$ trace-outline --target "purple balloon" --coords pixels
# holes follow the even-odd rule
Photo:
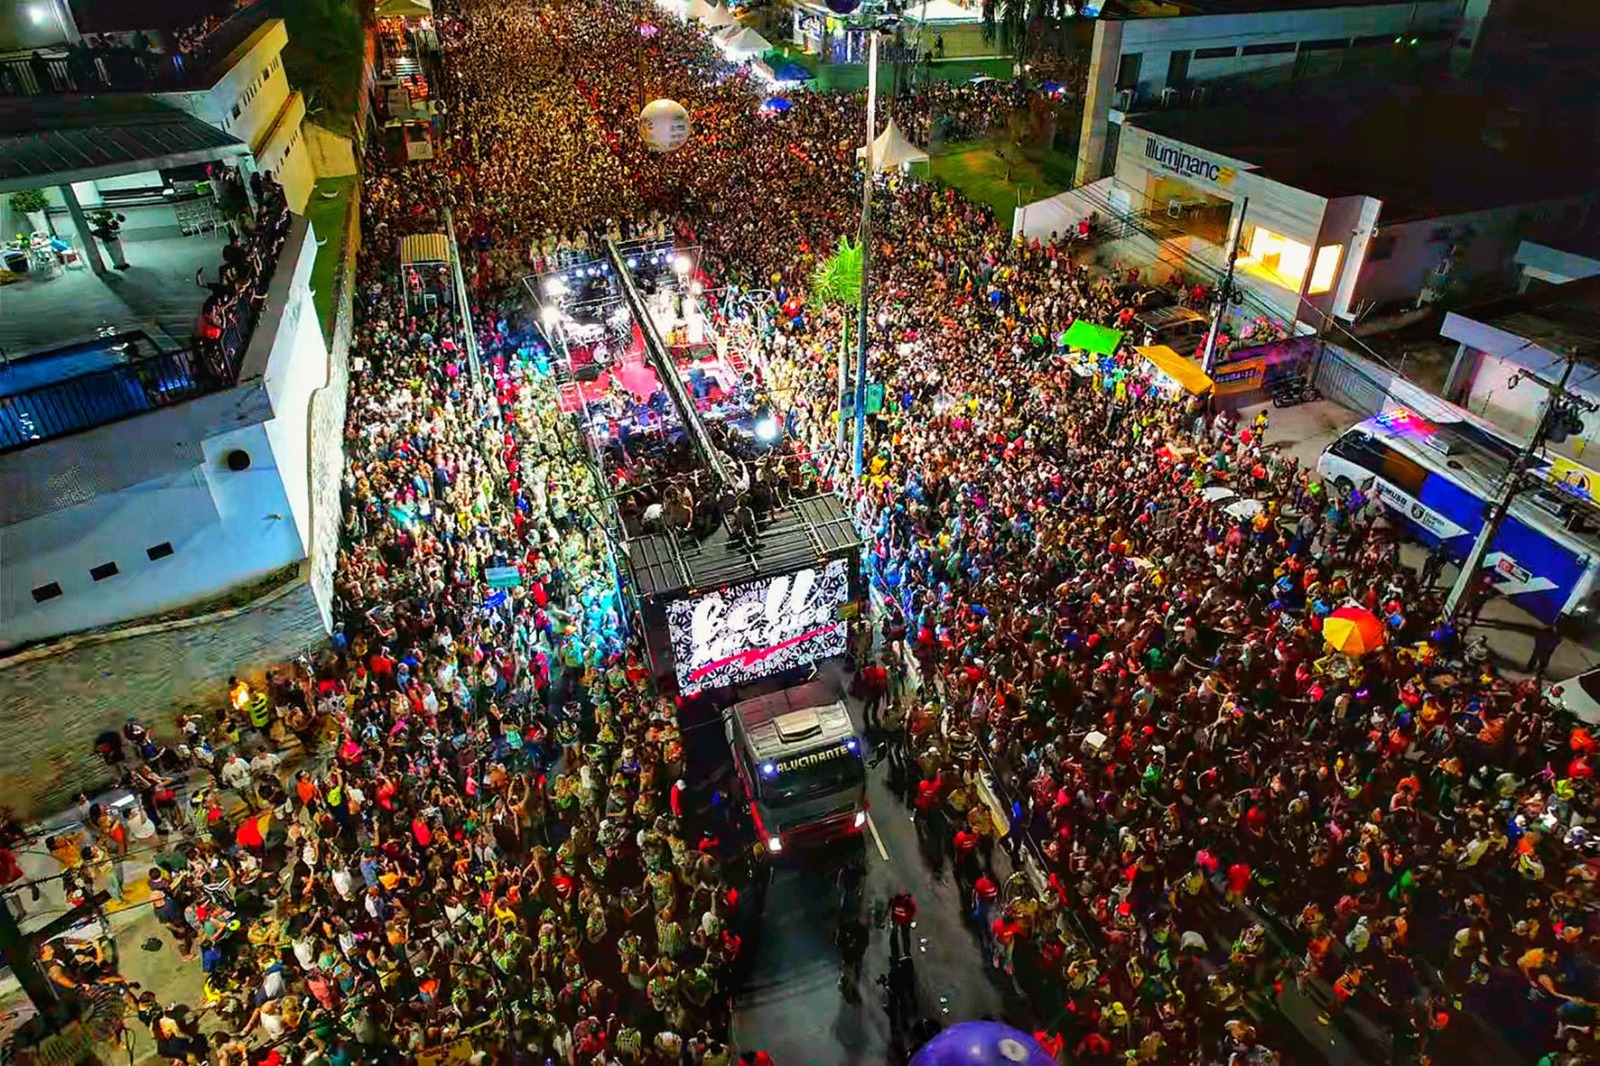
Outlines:
[[[842,16],[848,16],[858,10],[861,5],[861,0],[826,0],[827,7],[836,14]]]
[[[910,1066],[1056,1066],[1056,1060],[1048,1054],[1032,1036],[999,1022],[975,1021],[954,1025],[942,1031],[920,1049],[912,1059]]]

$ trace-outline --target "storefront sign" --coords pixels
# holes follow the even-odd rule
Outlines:
[[[823,566],[724,589],[669,604],[666,612],[677,680],[685,695],[707,688],[741,683],[845,652],[848,624],[840,618],[840,607],[850,602],[849,567],[844,559],[830,559]]]
[[[1253,391],[1261,386],[1266,361],[1260,357],[1237,362],[1228,364],[1213,371],[1212,377],[1216,394],[1220,396]]]
[[[1193,153],[1185,148],[1165,142],[1154,136],[1147,136],[1145,158],[1166,170],[1187,178],[1197,178],[1221,186],[1230,186],[1235,175],[1235,170]]]

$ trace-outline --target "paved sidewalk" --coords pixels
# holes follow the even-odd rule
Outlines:
[[[121,865],[124,880],[122,901],[108,900],[102,909],[116,950],[119,972],[130,982],[156,992],[162,1003],[184,1003],[198,1009],[204,1005],[204,975],[197,961],[184,962],[177,944],[154,914],[148,873],[159,855],[183,851],[194,838],[187,819],[175,831],[140,842],[131,841]],[[75,807],[29,827],[29,837],[15,852],[25,883],[38,880],[39,899],[33,899],[29,888],[17,893],[25,910],[18,923],[25,933],[37,931],[70,909],[60,880],[61,864],[46,850],[45,839],[62,832],[77,832],[84,844],[92,841]],[[34,1015],[33,1008],[8,970],[0,971],[0,1047],[6,1047],[15,1028]],[[146,1028],[130,1018],[128,1045],[104,1049],[117,1062],[158,1063],[167,1061],[157,1054]],[[209,773],[194,767],[174,784],[178,810],[186,819],[191,795],[214,788]],[[88,797],[91,802],[123,808],[140,802],[124,788]],[[302,749],[293,743],[276,750],[285,757],[277,772],[288,775],[306,762]],[[230,821],[238,823],[248,811],[245,801],[231,790],[224,790]],[[76,928],[85,938],[104,931],[94,918]],[[106,877],[96,879],[96,890],[108,891]]]

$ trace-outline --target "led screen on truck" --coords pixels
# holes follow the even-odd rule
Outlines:
[[[840,608],[850,601],[850,573],[846,559],[829,559],[823,566],[730,587],[668,604],[666,611],[676,676],[681,693],[690,694],[704,689],[738,684],[846,652],[847,624],[840,616]]]

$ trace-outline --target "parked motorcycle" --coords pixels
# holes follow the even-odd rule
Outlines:
[[[1294,375],[1278,379],[1269,385],[1269,392],[1274,406],[1279,408],[1292,406],[1321,399],[1321,394],[1308,379],[1299,375]]]

